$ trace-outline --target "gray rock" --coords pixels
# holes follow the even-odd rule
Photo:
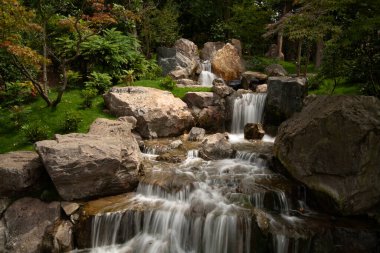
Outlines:
[[[207,60],[211,61],[217,51],[225,46],[225,43],[221,42],[206,42],[203,47],[200,54],[201,59],[205,61],[206,60]]]
[[[184,86],[182,87],[191,86],[198,86],[199,88],[199,84],[197,83],[198,82],[191,79],[178,79],[177,82],[177,87]]]
[[[183,100],[185,101],[190,108],[193,107],[204,108],[213,105],[214,101],[214,93],[212,92],[187,92],[185,95]]]
[[[132,131],[136,126],[137,124],[137,119],[132,116],[126,116],[122,117],[119,117],[118,120],[120,121],[129,123],[131,126]]]
[[[176,140],[172,142],[169,144],[170,149],[171,148],[172,149],[176,149],[183,145],[183,142],[180,140]]]
[[[134,140],[135,143],[128,144],[118,135],[114,136],[106,136],[110,133],[105,132],[104,136],[91,134],[78,134],[56,135],[56,140],[51,140],[41,141],[36,143],[36,149],[43,161],[44,165],[61,197],[66,200],[80,199],[98,196],[110,195],[134,190],[138,182],[138,171],[140,163],[140,151],[136,142],[131,134],[128,140]]]
[[[202,109],[199,113],[196,118],[198,126],[205,129],[208,133],[223,132],[225,129],[225,114],[223,109],[219,106],[209,106],[207,107]]]
[[[250,71],[247,71],[243,73],[242,76],[241,84],[244,89],[253,89],[254,87],[254,85],[258,85],[260,83],[266,82],[266,81],[268,77],[267,75],[263,73]]]
[[[228,86],[224,83],[223,79],[217,78],[218,79],[214,79],[213,84],[212,91],[217,95],[222,98],[224,98],[230,95],[236,91],[232,88]]]
[[[335,210],[341,213],[351,215],[362,214],[380,202],[380,172],[379,168],[380,162],[380,100],[374,97],[358,96],[318,96],[308,99],[308,103],[302,111],[283,123],[280,127],[275,143],[275,153],[278,158],[292,176],[303,183],[316,192],[318,200],[331,211]],[[333,200],[334,206],[327,206],[326,195]]]
[[[14,202],[7,210],[4,215],[4,218],[6,230],[6,249],[8,252],[21,253],[33,253],[42,252],[43,244],[43,238],[47,227],[60,219],[60,206],[59,202],[45,203],[37,199],[29,198],[23,198]]]
[[[0,252],[5,252],[6,237],[5,236],[6,228],[4,222],[4,220],[2,219],[0,219]]]
[[[264,112],[264,125],[274,126],[278,126],[285,120],[289,118],[296,112],[301,111],[303,104],[303,100],[307,94],[307,90],[306,79],[302,78],[278,77],[270,77],[268,80],[267,95],[265,107]]]
[[[232,148],[232,146],[228,140],[228,135],[226,134],[218,133],[209,136],[205,138],[204,139],[201,144],[200,150],[199,152],[201,157],[205,159],[213,159],[213,160],[229,158],[233,156],[234,152]]]
[[[104,99],[107,106],[112,113],[118,116],[134,116],[137,120],[137,126],[135,130],[139,132],[143,138],[151,138],[173,136],[179,136],[193,125],[194,119],[186,104],[180,99],[174,97],[172,93],[152,88],[142,87],[126,87],[118,88],[114,87],[104,95]]]
[[[245,125],[244,130],[244,138],[247,139],[261,140],[265,133],[261,124],[249,123]]]
[[[267,66],[264,71],[265,73],[266,74],[271,77],[272,76],[287,76],[288,74],[286,70],[279,64],[272,64],[268,66]]]
[[[3,213],[7,208],[11,202],[11,200],[7,198],[0,198],[0,217],[1,217]]]
[[[67,216],[69,216],[76,212],[80,207],[81,206],[77,203],[69,202],[61,202],[61,206]]]
[[[48,252],[54,253],[67,252],[71,252],[74,248],[73,225],[70,221],[59,221],[52,225],[47,228],[44,239],[44,250]]]
[[[205,136],[205,129],[197,127],[193,127],[189,133],[188,138],[189,141],[202,141]]]
[[[18,151],[2,154],[0,154],[0,158],[1,162],[0,167],[0,195],[13,195],[20,192],[25,191],[29,187],[36,183],[43,171],[41,160],[39,158],[37,153],[30,151]]]

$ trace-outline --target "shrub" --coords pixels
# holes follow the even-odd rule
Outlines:
[[[68,70],[67,73],[67,83],[70,88],[79,87],[80,83],[82,77],[79,72],[74,71],[70,70]]]
[[[172,90],[176,87],[176,83],[170,76],[166,76],[165,78],[160,81],[159,86],[164,89],[167,90]]]
[[[83,108],[91,108],[94,99],[97,95],[97,90],[93,88],[87,88],[81,91],[81,96],[83,99],[82,104]]]
[[[10,119],[13,124],[15,128],[19,129],[24,123],[26,121],[27,115],[30,111],[31,110],[25,110],[24,107],[15,105],[10,108]]]
[[[112,79],[110,75],[106,73],[92,72],[89,77],[89,79],[86,83],[85,81],[85,87],[88,89],[96,89],[99,95],[105,92],[105,90],[112,86]]]
[[[7,87],[6,90],[1,90],[0,93],[0,100],[2,105],[6,107],[17,105],[21,105],[25,103],[30,102],[35,99],[36,99],[37,95],[37,92],[31,82],[10,82],[12,83],[7,83]]]
[[[48,139],[49,133],[49,128],[44,124],[40,121],[31,123],[27,124],[24,124],[21,128],[21,129],[27,140],[28,141],[32,143],[43,140]]]
[[[79,124],[82,120],[81,116],[76,112],[66,112],[65,115],[63,124],[62,128],[62,132],[65,133],[69,133],[74,132],[78,130]]]

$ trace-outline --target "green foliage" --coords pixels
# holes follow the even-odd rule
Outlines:
[[[142,40],[145,53],[149,54],[154,47],[162,46],[171,47],[174,43],[179,37],[179,26],[178,21],[179,13],[176,5],[173,1],[169,1],[160,9],[153,7],[143,16],[140,28],[140,36]]]
[[[160,66],[159,67],[155,59],[152,59],[148,60],[144,59],[141,63],[141,66],[140,71],[137,75],[137,76],[139,79],[148,80],[154,80],[162,76],[162,70]]]
[[[48,139],[49,135],[49,128],[45,124],[40,121],[36,121],[26,124],[24,124],[21,128],[22,131],[27,140],[28,141],[32,143],[43,140]]]
[[[0,104],[5,107],[6,107],[28,103],[36,99],[36,92],[31,82],[12,82],[6,84],[6,90],[0,90]]]
[[[114,29],[108,29],[103,31],[102,35],[91,36],[87,41],[81,44],[82,53],[85,59],[88,63],[92,71],[105,73],[109,74],[112,78],[119,79],[122,74],[124,69],[132,69],[138,72],[141,67],[139,64],[144,58],[139,51],[139,41],[134,37],[125,35],[121,32]]]
[[[111,87],[112,83],[111,79],[112,79],[110,75],[106,73],[104,73],[92,72],[88,78],[89,78],[89,80],[85,82],[85,85],[86,89],[96,89],[98,94],[103,94],[107,89]]]
[[[70,133],[75,132],[78,130],[80,122],[82,121],[82,118],[78,112],[74,111],[70,111],[65,113],[64,118],[63,125],[61,131],[64,133]]]
[[[81,97],[83,98],[83,102],[82,103],[83,108],[90,108],[92,107],[93,101],[97,95],[98,92],[97,89],[91,88],[86,88],[81,91]]]
[[[161,80],[159,84],[160,87],[166,90],[173,90],[176,86],[176,82],[169,76],[167,76]]]
[[[72,88],[76,88],[80,87],[80,84],[82,77],[80,73],[76,71],[69,70],[66,74],[67,76],[67,83],[68,87]]]
[[[232,8],[232,16],[225,27],[231,32],[234,37],[238,38],[243,41],[244,50],[252,54],[263,54],[268,46],[268,42],[261,36],[266,32],[265,25],[271,22],[272,11],[264,6],[257,4],[257,1],[251,0],[245,0],[238,3],[235,3]]]

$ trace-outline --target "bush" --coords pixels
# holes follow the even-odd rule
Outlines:
[[[31,82],[10,82],[12,83],[7,83],[7,87],[6,90],[1,90],[0,93],[0,97],[1,105],[5,106],[6,107],[17,105],[21,105],[25,103],[30,102],[37,98],[37,92]]]
[[[21,129],[27,140],[32,143],[43,140],[48,139],[49,135],[49,129],[45,124],[40,121],[36,122],[35,122],[28,124],[26,124],[21,127]]]
[[[27,115],[30,111],[31,110],[25,110],[24,107],[15,105],[10,108],[10,119],[16,129],[19,129],[24,123],[26,121]]]
[[[68,87],[72,88],[77,87],[79,87],[80,83],[82,77],[79,72],[74,71],[70,70],[68,70],[67,73],[67,81]]]
[[[62,130],[63,133],[68,133],[75,132],[78,130],[79,124],[82,120],[81,116],[78,113],[74,112],[66,112],[65,115]]]
[[[159,86],[164,89],[167,90],[172,90],[176,87],[176,83],[170,76],[166,76],[165,78],[160,81]]]
[[[83,99],[82,104],[83,108],[91,108],[94,99],[97,95],[97,90],[93,88],[87,88],[81,91],[81,96]]]
[[[85,82],[85,85],[86,89],[93,89],[97,90],[97,93],[100,94],[104,93],[105,91],[106,90],[111,87],[112,83],[112,79],[110,75],[106,73],[92,72],[89,77],[89,81]]]

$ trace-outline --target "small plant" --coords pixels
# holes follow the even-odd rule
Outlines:
[[[81,96],[83,99],[82,104],[83,108],[91,108],[94,99],[97,95],[97,90],[93,88],[87,88],[81,91]]]
[[[164,89],[167,90],[172,90],[176,87],[176,83],[170,76],[166,76],[165,78],[160,81],[159,86]]]
[[[80,81],[82,77],[79,72],[70,70],[68,70],[67,73],[67,83],[70,88],[79,87]]]
[[[21,105],[25,103],[30,102],[35,99],[36,99],[37,95],[37,92],[31,82],[10,82],[12,83],[7,83],[6,89],[0,91],[0,100],[2,105],[6,107],[17,105]]]
[[[121,78],[123,82],[127,84],[129,87],[134,81],[135,77],[134,70],[132,69],[128,70],[123,70],[123,74]]]
[[[108,89],[112,84],[112,79],[110,75],[106,73],[92,72],[89,77],[89,79],[86,83],[85,81],[85,87],[88,88],[96,89],[98,93],[99,94],[103,94],[107,88]]]
[[[30,124],[24,124],[21,128],[21,129],[27,140],[28,141],[32,143],[43,140],[48,139],[49,133],[49,128],[44,124],[40,121],[36,121],[38,122],[28,123]]]
[[[77,113],[75,112],[66,112],[65,115],[64,122],[62,128],[62,132],[65,133],[69,133],[74,132],[78,130],[79,124],[82,120],[81,116]]]

